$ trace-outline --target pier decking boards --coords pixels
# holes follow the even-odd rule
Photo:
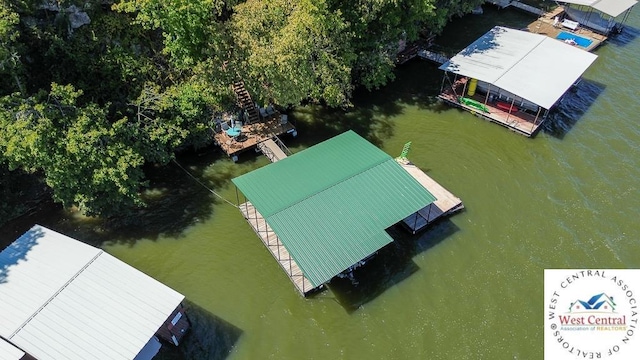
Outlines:
[[[426,174],[414,164],[407,162],[400,162],[403,169],[409,173],[413,177],[426,189],[436,197],[435,201],[417,212],[403,219],[403,223],[414,233],[419,231],[431,223],[442,217],[449,215],[464,208],[462,201]]]
[[[58,359],[150,359],[153,354],[142,355],[148,344],[158,341],[154,338],[165,323],[174,320],[172,316],[183,300],[184,296],[101,250],[46,228],[36,225],[0,253],[0,336],[39,360]]]
[[[467,110],[526,136],[533,136],[544,120],[546,114],[581,76],[598,56],[542,35],[496,26],[439,68],[445,71],[445,86],[439,98],[449,103]],[[467,94],[467,81],[470,77],[478,80],[477,93],[472,95]],[[461,100],[463,96],[484,105],[490,111],[482,111]],[[452,81],[450,74],[454,75]]]
[[[297,133],[294,125],[287,121],[283,123],[280,113],[269,119],[264,119],[260,122],[249,124],[244,124],[241,129],[241,135],[238,137],[229,136],[224,130],[218,129],[214,136],[215,143],[229,156],[235,161],[240,153],[256,147],[260,143],[271,139],[275,136],[286,134],[291,134],[295,136]]]
[[[529,24],[527,28],[529,32],[547,36],[553,39],[557,39],[560,33],[565,32],[587,39],[592,42],[587,47],[577,46],[574,47],[590,52],[594,50],[607,40],[607,36],[593,31],[583,26],[580,26],[576,29],[570,29],[562,26],[563,22],[561,18],[565,16],[565,12],[563,7],[559,6],[545,13]],[[558,19],[556,24],[556,18]]]
[[[393,240],[385,230],[435,201],[435,196],[398,163],[388,155],[353,132],[349,131],[298,153],[232,180],[247,200],[239,206],[244,216],[303,295],[319,287],[350,267],[373,254]]]

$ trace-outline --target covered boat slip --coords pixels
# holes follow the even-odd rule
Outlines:
[[[88,359],[101,358],[130,360],[137,357],[164,324],[173,320],[171,316],[180,305],[184,296],[99,249],[88,245],[46,228],[36,225],[0,253],[0,335],[36,359]]]
[[[502,125],[526,136],[534,135],[544,120],[548,112],[595,60],[597,56],[546,36],[502,27],[496,26],[439,68],[445,71],[440,99],[477,114],[482,117]]]
[[[631,10],[636,4],[637,0],[566,0],[557,2],[563,5],[564,11],[568,17],[582,25],[602,34],[607,35],[613,31],[622,27],[628,16]]]
[[[593,51],[606,41],[608,37],[600,33],[595,32],[586,27],[580,26],[576,28],[563,26],[563,24],[567,25],[563,19],[565,12],[561,6],[559,6],[549,12],[545,13],[527,26],[528,32],[544,35],[554,39],[564,40],[568,43],[572,43],[567,39],[575,38],[582,38],[591,42],[583,46],[577,43],[574,46],[587,51]],[[563,34],[572,34],[566,39],[562,39]]]
[[[306,295],[354,265],[367,258],[392,241],[386,229],[435,201],[435,197],[398,163],[388,155],[353,132],[349,131],[298,153],[232,180],[238,189],[248,201],[242,201],[239,207],[244,216],[302,294]]]

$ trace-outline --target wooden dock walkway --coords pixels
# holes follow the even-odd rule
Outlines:
[[[518,1],[511,1],[508,5],[508,6],[516,8],[532,14],[538,16],[542,16],[545,12],[544,10],[537,8],[533,6],[522,3]]]
[[[438,64],[441,65],[449,61],[449,58],[443,54],[425,49],[418,51],[418,56],[424,59],[429,60]]]
[[[297,133],[295,126],[288,121],[283,124],[282,115],[278,113],[270,119],[264,119],[260,122],[249,124],[244,124],[241,129],[241,135],[236,137],[229,136],[224,130],[216,128],[214,136],[214,142],[229,156],[236,162],[240,153],[255,147],[262,142],[272,139],[278,135],[291,134],[295,137]]]
[[[283,149],[272,139],[267,140],[262,142],[257,145],[257,149],[260,151],[273,163],[283,159],[287,157],[287,155]],[[276,137],[278,141],[280,139]]]
[[[303,274],[300,268],[292,258],[289,253],[276,234],[266,222],[264,218],[250,202],[245,202],[239,207],[244,217],[248,222],[270,252],[293,283],[300,293],[304,296],[317,289]]]
[[[464,208],[461,200],[423,172],[423,171],[413,164],[409,162],[398,161],[402,167],[426,189],[437,198],[435,201],[424,208],[404,219],[403,222],[414,234],[422,229],[434,221],[442,217],[447,216]]]

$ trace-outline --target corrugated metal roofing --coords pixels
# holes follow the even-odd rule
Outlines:
[[[442,70],[478,79],[496,86],[532,102],[547,109],[551,108],[566,91],[572,86],[597,58],[595,55],[547,36],[496,26],[441,66]]]
[[[354,133],[350,131],[339,135],[277,162],[243,175],[232,180],[237,187],[241,189],[246,197],[251,200],[265,218],[324,189],[389,159],[388,155]]]
[[[53,359],[133,359],[181,302],[184,296],[99,249],[95,248],[46,228],[37,225],[18,239],[0,254],[0,334],[40,360]]]
[[[264,217],[303,272],[314,286],[319,286],[346,269],[392,241],[385,229],[434,201],[434,197],[388,155],[353,132],[349,131],[280,161],[232,180]]]
[[[0,360],[20,360],[25,354],[24,352],[14,346],[3,339],[0,338]]]
[[[635,0],[563,0],[562,3],[568,3],[588,6],[593,8],[613,17],[617,17],[618,16],[627,10],[636,5],[637,1]]]

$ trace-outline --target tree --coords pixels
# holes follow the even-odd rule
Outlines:
[[[249,0],[233,8],[235,12],[231,20],[232,33],[236,44],[233,60],[239,74],[263,102],[270,101],[283,105],[296,105],[305,100],[323,101],[332,106],[340,106],[348,104],[352,88],[351,83],[351,66],[355,57],[351,48],[352,35],[348,31],[339,11],[330,11],[324,1],[303,0],[294,2],[286,0]]]
[[[104,110],[93,103],[80,108],[76,102],[82,94],[70,85],[64,86],[53,84],[50,93],[42,92],[28,98],[22,98],[16,94],[0,99],[0,127],[4,130],[0,134],[0,147],[11,168],[21,168],[31,172],[41,172],[48,186],[52,187],[54,199],[66,206],[77,205],[84,213],[110,215],[117,214],[137,206],[142,206],[138,193],[139,187],[144,184],[141,167],[144,162],[137,136],[141,133],[124,118],[113,123],[107,122]]]
[[[17,27],[19,20],[18,14],[11,9],[6,1],[0,0],[0,92],[2,88],[12,88],[19,91],[24,91],[24,89],[19,74],[22,70],[16,41],[19,35]],[[13,84],[5,83],[7,77],[13,80]]]

